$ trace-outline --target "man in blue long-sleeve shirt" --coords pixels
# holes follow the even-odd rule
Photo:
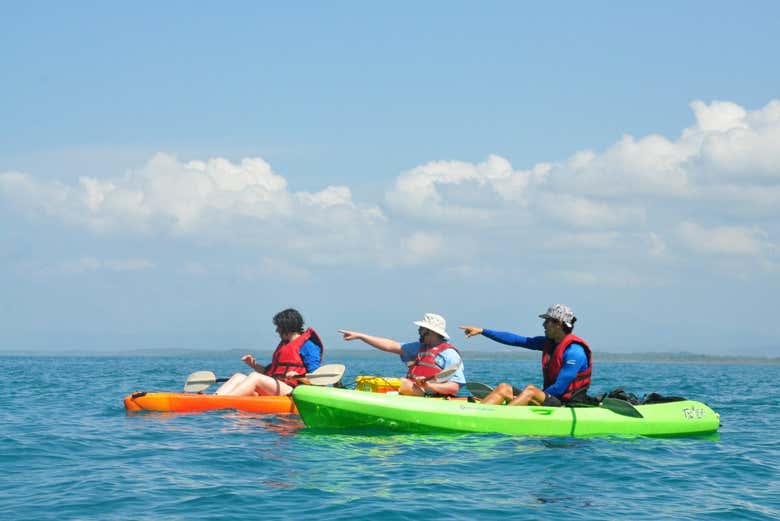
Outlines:
[[[502,382],[488,396],[483,399],[481,403],[496,404],[507,402],[511,405],[525,405],[529,404],[551,406],[560,406],[584,396],[590,383],[592,365],[590,348],[584,340],[572,334],[573,326],[576,319],[570,307],[560,304],[554,304],[542,316],[545,336],[527,337],[507,332],[492,330],[474,326],[458,326],[464,330],[467,338],[480,334],[503,344],[523,347],[528,349],[542,351],[542,367],[544,379],[543,390],[529,383],[516,397],[513,386]]]

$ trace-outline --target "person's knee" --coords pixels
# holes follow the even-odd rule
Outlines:
[[[267,377],[261,373],[253,372],[248,375],[247,374],[246,381],[251,382],[256,385],[257,384],[264,381],[266,378],[270,379],[270,377]]]
[[[513,388],[511,385],[501,382],[503,383],[499,383],[495,389],[498,392],[503,396],[512,397],[513,395]]]

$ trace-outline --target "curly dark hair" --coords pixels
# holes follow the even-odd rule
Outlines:
[[[288,308],[276,314],[273,318],[273,323],[277,328],[277,329],[280,334],[293,333],[303,333],[303,328],[304,320],[301,314],[296,310],[292,308]]]

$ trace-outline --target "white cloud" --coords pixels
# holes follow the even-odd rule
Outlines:
[[[382,203],[355,201],[351,187],[330,185],[314,191],[293,191],[263,158],[247,158],[235,163],[222,158],[183,162],[168,154],[156,154],[143,167],[114,178],[83,177],[71,184],[41,180],[25,172],[0,172],[0,197],[17,207],[104,235],[141,234],[172,236],[196,243],[232,242],[259,258],[278,251],[279,257],[301,259],[287,274],[275,260],[245,269],[248,278],[277,273],[302,281],[318,266],[378,266],[387,268],[439,262],[443,270],[478,264],[495,273],[507,271],[500,263],[545,259],[573,282],[594,281],[587,271],[567,266],[565,254],[551,260],[548,256],[571,249],[585,251],[594,264],[606,264],[617,253],[625,263],[681,263],[680,249],[703,257],[722,256],[752,258],[757,269],[774,269],[777,250],[774,239],[780,231],[780,101],[776,100],[753,112],[730,102],[690,103],[695,121],[675,139],[654,134],[641,137],[623,136],[603,151],[577,150],[564,160],[539,162],[524,169],[497,155],[488,155],[483,162],[429,161],[398,175]],[[632,284],[633,278],[627,274],[620,284]]]
[[[183,163],[168,154],[157,154],[142,168],[115,179],[80,178],[77,186],[68,186],[55,182],[39,181],[27,174],[12,172],[0,174],[0,188],[4,197],[29,210],[43,208],[49,214],[70,223],[84,226],[97,233],[105,234],[129,231],[229,238],[247,235],[234,229],[240,223],[249,221],[253,227],[286,223],[294,228],[295,223],[319,228],[352,226],[383,220],[384,216],[377,206],[363,206],[352,203],[350,188],[330,185],[320,192],[290,192],[285,179],[273,172],[269,164],[260,158],[245,159],[236,164],[221,158]]]
[[[562,192],[570,191],[605,198],[616,198],[630,196],[653,196],[658,197],[681,196],[689,193],[690,189],[688,176],[682,165],[693,153],[690,147],[683,144],[672,142],[660,135],[651,135],[638,140],[631,136],[625,135],[614,145],[601,154],[590,151],[585,151],[574,154],[570,160],[558,166],[552,173],[555,189]]]
[[[733,103],[715,102],[709,106],[697,101],[692,104],[697,116],[697,126],[687,130],[684,134],[688,140],[699,143],[699,153],[690,166],[692,172],[698,176],[702,182],[717,184],[726,180],[757,183],[780,182],[780,101],[773,100],[763,108],[754,112],[748,112]]]
[[[742,129],[747,128],[746,119],[747,111],[736,103],[716,101],[708,105],[698,99],[690,103],[696,119],[696,129],[702,132],[717,132],[715,133],[727,132],[734,129]]]
[[[771,247],[768,241],[768,236],[763,230],[756,228],[749,229],[735,226],[726,226],[711,228],[705,228],[695,223],[689,222],[680,223],[678,231],[679,236],[688,247],[697,252],[707,254],[742,255],[752,256],[761,254]]]
[[[630,224],[641,224],[645,218],[645,209],[638,207],[623,206],[595,201],[580,196],[565,194],[542,194],[538,200],[539,209],[549,217],[568,227],[587,228],[600,228],[609,229]]]
[[[403,173],[398,177],[392,190],[387,194],[386,199],[391,208],[402,214],[406,214],[416,219],[433,222],[454,223],[477,222],[495,217],[491,207],[494,199],[522,204],[525,190],[533,173],[514,171],[507,160],[491,154],[484,163],[474,164],[458,161],[433,161]]]
[[[399,258],[402,263],[413,264],[421,264],[431,259],[443,256],[445,253],[445,242],[443,238],[437,234],[418,231],[407,237],[401,239],[401,249],[399,252]]]

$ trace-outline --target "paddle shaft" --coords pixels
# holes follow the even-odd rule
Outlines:
[[[205,384],[222,383],[228,381],[230,378],[220,377],[219,378],[204,380],[188,380],[188,384]],[[309,374],[297,375],[289,378],[292,379],[300,379],[314,376],[317,377],[331,377],[342,376],[338,374],[317,374],[307,373]]]
[[[437,384],[439,379],[446,378],[454,374],[460,367],[460,363],[443,369],[438,373],[428,377],[425,377],[421,382],[428,382],[432,380],[437,380]]]
[[[345,368],[342,364],[329,364],[321,366],[314,371],[301,375],[297,375],[291,378],[298,379],[309,378],[314,385],[327,385],[332,384],[341,379]],[[184,392],[197,392],[202,391],[215,383],[228,381],[228,378],[217,378],[212,371],[197,371],[189,376],[184,386]]]

